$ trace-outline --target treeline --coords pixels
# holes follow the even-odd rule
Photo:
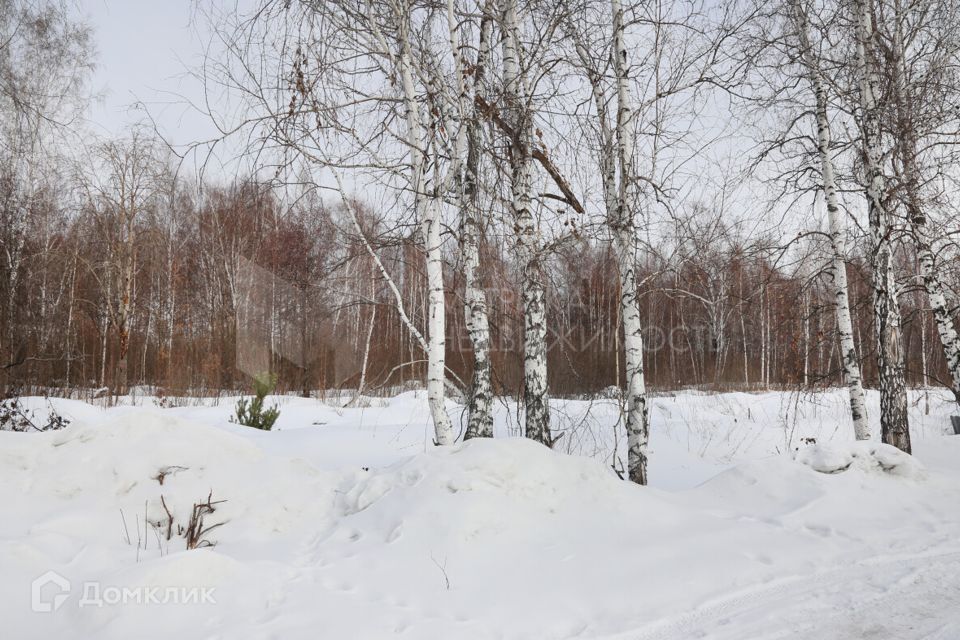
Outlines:
[[[250,180],[202,189],[177,181],[162,156],[140,164],[152,177],[130,224],[109,206],[119,198],[106,194],[75,209],[45,192],[31,205],[27,238],[15,278],[3,265],[3,300],[13,300],[2,320],[5,384],[35,387],[125,390],[130,385],[158,386],[169,395],[209,393],[249,388],[251,372],[238,367],[237,358],[260,349],[269,356],[257,363],[279,374],[281,390],[305,393],[363,386],[369,394],[424,380],[424,355],[398,316],[395,299],[340,205],[327,205],[314,193],[286,203],[271,186]],[[820,273],[804,276],[776,264],[783,254],[778,242],[752,240],[722,226],[717,215],[699,209],[696,217],[714,223],[677,225],[668,257],[649,251],[639,259],[647,376],[653,388],[668,389],[695,385],[722,388],[842,384],[842,371],[828,280]],[[593,394],[624,383],[616,266],[607,243],[582,237],[559,248],[549,261],[549,386],[557,394]],[[511,259],[501,238],[491,233],[482,246],[481,277],[490,305],[493,378],[497,394],[518,395],[522,385],[522,308]],[[424,257],[413,229],[390,226],[389,220],[357,202],[364,234],[399,287],[407,315],[424,332],[426,316]],[[920,385],[947,380],[942,353],[920,289],[901,295],[909,382]],[[473,358],[464,322],[462,277],[457,272],[453,239],[447,242],[447,363],[453,379],[468,385]],[[847,264],[856,338],[860,353],[869,354],[874,343],[867,267],[861,258]],[[125,242],[133,238],[129,319],[122,320]],[[875,384],[876,372],[868,356],[863,367],[868,385]],[[126,329],[127,382],[119,380]],[[900,267],[908,278],[910,257],[905,255]],[[139,151],[128,139],[127,154]]]
[[[906,384],[943,383],[960,399],[960,336],[957,331],[957,122],[960,2],[745,0],[730,3],[518,0],[260,1],[247,14],[209,8],[210,45],[198,76],[206,82],[209,116],[219,135],[173,154],[148,126],[114,140],[94,141],[69,119],[82,109],[91,37],[61,3],[21,0],[0,5],[0,88],[5,156],[0,159],[4,383],[126,391],[135,384],[157,385],[172,394],[234,389],[269,369],[287,390],[380,389],[423,384],[438,446],[457,440],[444,398],[459,394],[468,409],[464,439],[493,436],[492,402],[497,393],[518,397],[526,436],[551,447],[550,394],[615,393],[622,400],[629,480],[646,484],[648,431],[647,387],[845,384],[856,438],[872,438],[863,386],[879,388],[881,440],[910,452]],[[189,178],[182,168],[232,141],[252,164],[248,179]]]

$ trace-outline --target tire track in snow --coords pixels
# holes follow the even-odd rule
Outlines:
[[[870,559],[807,575],[798,575],[744,588],[730,595],[714,599],[690,611],[617,636],[637,640],[775,640],[818,637],[831,640],[894,640],[955,640],[960,637],[960,549]]]

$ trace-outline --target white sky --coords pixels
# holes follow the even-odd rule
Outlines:
[[[188,105],[188,100],[202,105],[204,94],[202,83],[188,73],[200,66],[208,37],[206,18],[198,8],[248,6],[252,0],[79,0],[79,10],[94,30],[97,67],[92,80],[92,90],[99,95],[88,115],[91,130],[100,136],[122,135],[130,125],[147,120],[148,111],[166,140],[178,147],[213,137],[218,133],[208,118]]]

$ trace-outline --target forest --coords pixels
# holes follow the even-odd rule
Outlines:
[[[904,384],[960,388],[960,350],[956,330],[958,271],[955,177],[957,10],[950,2],[768,3],[493,3],[266,3],[254,14],[208,12],[211,46],[200,70],[208,93],[223,92],[242,106],[242,117],[207,110],[217,132],[209,139],[173,146],[145,119],[114,140],[84,134],[82,113],[90,99],[86,78],[96,63],[94,33],[66,4],[10,1],[4,4],[2,216],[0,282],[3,385],[36,393],[124,394],[137,385],[180,396],[243,390],[260,370],[276,372],[281,389],[308,395],[346,388],[370,392],[426,383],[434,401],[449,392],[480,399],[509,394],[524,400],[532,430],[549,440],[545,398],[625,391],[637,408],[630,425],[644,423],[637,400],[649,389],[827,387],[880,388],[902,398]],[[252,162],[236,173],[205,170],[219,145],[239,139]]]
[[[0,0],[0,635],[16,640],[412,638],[670,640],[950,640],[960,632],[960,0]]]
[[[177,147],[144,117],[116,139],[87,134],[82,115],[91,98],[87,80],[96,63],[94,34],[67,4],[11,1],[3,4],[3,126],[0,350],[4,388],[37,394],[125,395],[131,387],[148,387],[169,395],[203,395],[249,388],[252,374],[275,372],[281,390],[309,395],[347,388],[373,393],[426,383],[434,404],[447,393],[470,398],[481,423],[489,423],[489,397],[522,398],[534,437],[549,442],[547,398],[624,392],[632,429],[646,429],[641,401],[647,390],[851,387],[854,414],[864,387],[881,389],[893,409],[884,427],[903,431],[903,385],[960,387],[960,349],[956,331],[958,270],[955,174],[957,8],[950,2],[768,3],[466,3],[267,3],[251,14],[197,10],[211,24],[209,53],[198,71],[208,95],[230,96],[233,110],[206,109],[216,134]],[[249,162],[234,171],[205,170],[219,147],[236,140]]]

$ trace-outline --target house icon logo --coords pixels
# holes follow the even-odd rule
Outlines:
[[[55,611],[60,608],[69,596],[71,585],[68,579],[54,571],[48,571],[34,580],[31,585],[31,611],[44,613]]]

